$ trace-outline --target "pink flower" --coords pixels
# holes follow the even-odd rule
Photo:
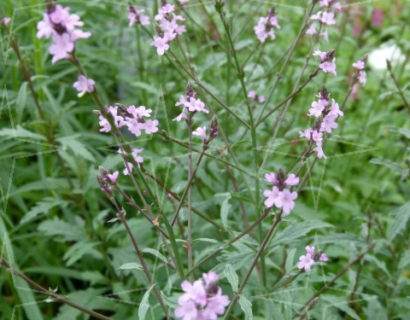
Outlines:
[[[286,180],[285,181],[286,186],[294,186],[298,184],[299,182],[299,178],[294,174],[289,174]]]
[[[358,78],[359,82],[364,85],[365,83],[366,85],[367,80],[366,76],[366,72],[364,71],[360,71]]]
[[[138,154],[141,153],[144,149],[135,148],[133,149],[132,150],[131,154],[134,160],[138,165],[144,161],[143,157]]]
[[[209,298],[207,304],[205,308],[202,312],[202,317],[199,319],[207,320],[207,319],[211,320],[219,318],[218,317],[218,315],[223,315],[225,311],[225,307],[229,304],[229,299],[226,295],[222,295],[222,291],[220,287],[218,287],[216,294]]]
[[[312,150],[317,153],[317,157],[320,159],[322,158],[326,158],[326,154],[325,156],[322,146],[322,142],[318,142],[316,145],[316,147]]]
[[[196,94],[191,88],[189,92],[187,92],[187,96],[185,96],[181,95],[179,99],[175,104],[175,106],[183,106],[182,113],[172,120],[180,122],[183,119],[187,119],[186,112],[188,111],[194,113],[194,112],[198,112],[209,113],[209,111],[205,108],[205,104],[199,99],[195,98]]]
[[[325,60],[327,56],[327,52],[323,52],[319,50],[315,50],[313,54],[313,56],[319,56],[322,62],[323,61]]]
[[[54,35],[53,38],[54,43],[49,47],[49,53],[54,56],[53,57],[52,62],[53,64],[59,60],[69,58],[69,53],[73,51],[74,47],[74,43],[71,39],[69,34],[65,33],[60,36],[61,35]]]
[[[252,90],[251,89],[248,93],[248,98],[255,99],[256,97],[256,91]]]
[[[344,11],[343,10],[342,6],[340,2],[335,2],[334,1],[333,6],[334,9],[339,11],[340,12]]]
[[[272,172],[273,173],[269,173],[265,174],[265,178],[266,182],[273,184],[277,184],[278,182],[278,180],[276,178],[276,174]]]
[[[325,116],[321,124],[320,131],[325,132],[331,133],[333,129],[337,128],[338,126],[336,122],[337,117],[338,116],[332,113],[329,113],[329,114]]]
[[[256,26],[254,27],[254,31],[258,39],[261,43],[264,43],[267,39],[269,37],[273,40],[276,38],[274,30],[274,28],[276,28],[280,29],[274,9],[271,9],[268,16],[266,17],[260,17],[258,22]]]
[[[323,12],[320,21],[321,23],[329,25],[332,25],[336,23],[334,13],[332,12]]]
[[[248,98],[249,98],[256,101],[257,102],[262,103],[266,101],[265,97],[261,95],[257,95],[255,90],[250,90],[248,93]]]
[[[315,248],[312,246],[305,246],[306,254],[299,257],[299,262],[297,266],[300,270],[310,271],[312,266],[318,261],[322,261],[325,262],[329,260],[326,254],[325,253],[321,253],[315,254]]]
[[[297,197],[297,192],[292,192],[286,189],[280,192],[278,201],[277,199],[277,204],[279,204],[278,208],[279,207],[283,209],[284,215],[288,215],[294,207],[295,203],[294,201]]]
[[[78,39],[91,37],[91,32],[85,32],[77,28],[83,26],[83,24],[78,15],[69,13],[70,9],[69,7],[63,7],[60,5],[56,5],[48,12],[43,14],[43,20],[37,23],[37,38],[52,38],[53,42],[48,51],[53,55],[52,63],[62,59],[68,58],[70,53],[74,50],[75,43]]]
[[[130,175],[132,173],[134,166],[131,162],[126,162],[125,167],[123,171],[123,174],[126,175]],[[128,170],[129,168],[129,172]]]
[[[109,182],[114,185],[115,184],[116,184],[118,177],[119,173],[120,172],[116,171],[111,174],[108,173],[106,176]]]
[[[108,120],[101,115],[99,115],[99,123],[100,127],[101,127],[99,131],[102,132],[110,132],[111,130],[111,126]]]
[[[324,253],[323,252],[320,256],[319,261],[321,261],[325,262],[329,261],[329,260],[328,256]]]
[[[205,105],[199,98],[197,99],[193,97],[190,97],[188,102],[186,104],[185,102],[185,107],[191,112],[202,112],[206,114],[210,112],[205,108]]]
[[[128,8],[129,11],[128,16],[129,23],[129,27],[133,26],[136,23],[140,24],[143,26],[149,25],[150,21],[148,16],[142,14],[144,11],[144,9],[135,9],[131,4]]]
[[[149,134],[158,132],[158,120],[146,120],[144,124],[143,125],[144,131],[145,129],[146,134]]]
[[[1,19],[0,18],[0,23],[4,25],[5,26],[6,26],[10,23],[11,19],[10,17],[5,17]]]
[[[164,4],[159,10],[157,15],[155,16],[155,20],[160,22],[158,24],[159,30],[159,34],[162,37],[154,36],[154,41],[152,42],[152,46],[156,47],[158,55],[163,55],[165,51],[169,50],[169,43],[173,40],[179,35],[187,31],[186,30],[185,26],[178,23],[185,20],[184,17],[174,14],[175,6],[170,4]]]
[[[194,301],[187,301],[179,304],[181,305],[177,308],[176,308],[174,313],[177,318],[180,318],[184,320],[195,320],[200,319],[199,316],[199,311]]]
[[[323,72],[328,72],[333,74],[336,75],[336,67],[335,62],[334,51],[324,52],[317,50],[312,54],[315,56],[319,56],[321,60],[321,65],[320,63],[319,67]]]
[[[178,0],[181,5],[183,5],[189,2],[189,0]]]
[[[325,108],[328,104],[328,101],[324,99],[319,99],[319,101],[318,102],[314,101],[311,106],[308,113],[309,116],[319,117],[322,113]]]
[[[271,190],[266,190],[264,191],[264,195],[267,199],[264,202],[265,207],[270,208],[275,205],[276,207],[280,207],[280,201],[279,203],[280,193],[281,193],[277,187],[275,186],[273,186]]]
[[[205,125],[204,127],[199,127],[194,131],[191,133],[195,136],[201,137],[204,140],[208,139],[207,138],[206,129]]]
[[[225,308],[229,303],[228,297],[222,294],[221,288],[217,286],[218,277],[216,273],[211,271],[208,274],[204,273],[203,278],[205,281],[205,287],[202,279],[197,280],[192,284],[188,281],[183,281],[181,285],[184,292],[179,298],[178,301],[179,306],[175,310],[175,316],[184,320],[215,320],[225,312]]]
[[[310,128],[306,129],[302,131],[299,131],[299,135],[302,139],[303,137],[306,138],[309,142],[312,138],[312,134],[313,130]]]
[[[354,64],[353,62],[353,67],[358,70],[363,70],[365,67],[365,62],[363,60],[360,60],[356,61]]]
[[[202,275],[206,285],[206,287],[210,287],[216,283],[218,282],[218,275],[213,271],[211,271],[207,273],[203,273]]]
[[[152,41],[151,45],[157,48],[157,54],[161,56],[169,49],[169,44],[167,39],[165,39],[165,37],[154,36],[154,40]]]
[[[314,265],[315,261],[314,261],[312,256],[308,254],[307,254],[299,257],[299,261],[297,265],[298,269],[308,271],[310,271],[312,266]]]
[[[94,80],[86,77],[83,75],[79,75],[78,79],[73,85],[73,86],[79,93],[79,97],[83,96],[85,93],[89,92],[93,92],[95,88],[94,86],[95,84]]]
[[[384,13],[383,10],[379,9],[374,9],[372,13],[371,21],[373,26],[381,26],[383,23],[383,17]]]
[[[329,62],[327,61],[320,64],[319,67],[322,71],[326,73],[326,72],[331,73],[335,75],[337,75],[336,71],[335,58],[333,60]]]
[[[306,34],[311,35],[313,35],[317,33],[316,26],[317,25],[313,24],[306,30]]]

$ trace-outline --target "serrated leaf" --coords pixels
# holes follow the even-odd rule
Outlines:
[[[145,293],[140,303],[140,305],[138,309],[138,319],[141,320],[145,320],[146,314],[149,309],[150,306],[149,301],[149,296],[152,289],[154,285],[152,285]]]
[[[383,307],[376,296],[367,299],[368,303],[368,305],[366,309],[365,310],[365,314],[367,315],[367,319],[376,320],[386,320],[388,319],[385,308]]]
[[[37,304],[32,291],[28,284],[25,281],[13,274],[11,275],[16,290],[19,298],[21,301],[21,305],[26,315],[27,319],[32,320],[43,320],[40,310]],[[0,212],[0,238],[2,245],[2,255],[4,252],[4,258],[8,259],[8,261],[12,266],[18,270],[18,266],[15,264],[13,246],[7,230],[2,218],[3,212]]]
[[[25,215],[20,222],[22,224],[26,223],[36,218],[38,215],[43,214],[47,214],[53,207],[58,206],[66,206],[67,202],[65,201],[52,198],[45,198],[41,201],[37,202],[37,204],[28,211]]]
[[[94,256],[100,256],[99,252],[93,248],[99,244],[99,242],[80,241],[73,245],[68,249],[64,255],[63,259],[66,260],[66,266],[70,266],[87,254],[90,254]]]
[[[283,243],[291,243],[291,241],[301,237],[307,234],[311,231],[316,229],[320,229],[332,227],[333,226],[322,221],[316,221],[306,221],[294,224],[289,226],[282,231],[276,235],[272,243],[272,247],[273,246]]]
[[[141,270],[142,268],[140,264],[133,262],[129,262],[131,263],[126,263],[120,266],[119,269],[124,270]]]
[[[235,292],[238,290],[238,286],[239,282],[238,276],[235,271],[231,264],[227,264],[224,270],[224,273],[226,277],[232,288],[233,292]]]
[[[252,304],[245,296],[241,295],[239,299],[239,304],[245,315],[245,319],[248,320],[253,320]]]
[[[45,221],[39,225],[39,231],[48,236],[57,236],[65,241],[78,241],[83,240],[87,238],[84,233],[82,225],[74,225],[61,220],[57,218]]]
[[[65,149],[71,149],[74,154],[92,162],[96,162],[94,157],[87,149],[82,142],[81,142],[77,139],[79,135],[74,135],[72,136],[68,136],[59,138],[58,140],[61,144],[64,150]]]
[[[16,101],[17,121],[18,123],[21,122],[23,112],[26,105],[27,99],[27,82],[23,82],[21,86],[17,95]]]
[[[407,203],[400,207],[395,213],[395,218],[388,228],[387,233],[387,237],[389,241],[391,241],[396,238],[399,234],[407,228],[407,224],[410,218],[410,202],[407,202]]]
[[[154,249],[150,248],[144,248],[143,251],[144,253],[148,253],[151,254],[156,257],[160,260],[167,264],[168,263],[169,263],[168,259],[162,254],[158,251]]]
[[[221,210],[220,212],[222,224],[226,230],[228,227],[228,216],[231,205],[229,202],[229,201],[231,198],[231,194],[229,193],[222,193],[224,194],[219,194],[216,196],[222,197],[223,195],[224,199],[221,205]]]
[[[20,138],[21,139],[45,140],[47,139],[41,135],[32,132],[23,128],[19,125],[18,124],[16,128],[5,128],[1,130],[0,131],[0,136],[8,138],[12,138],[16,139]]]

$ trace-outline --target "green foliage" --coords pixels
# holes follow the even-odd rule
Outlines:
[[[76,54],[89,76],[95,80],[103,104],[144,105],[153,110],[153,117],[159,120],[160,133],[136,139],[124,130],[122,137],[132,148],[144,148],[143,172],[133,175],[152,212],[148,212],[132,180],[122,174],[123,160],[118,153],[119,141],[111,135],[99,133],[98,118],[93,112],[98,106],[90,93],[80,98],[72,86],[78,75],[76,67],[66,60],[52,65],[48,50],[50,41],[36,38],[36,26],[44,11],[44,0],[6,0],[0,2],[0,17],[12,16],[9,32],[0,26],[0,256],[45,288],[52,290],[75,302],[115,319],[157,320],[164,317],[154,290],[159,290],[172,315],[181,292],[178,255],[186,278],[192,280],[211,270],[218,272],[223,292],[232,300],[275,217],[273,210],[257,227],[233,243],[228,242],[239,235],[263,213],[264,173],[280,169],[295,172],[307,142],[299,138],[298,132],[312,125],[306,113],[320,88],[325,85],[340,105],[348,92],[352,63],[383,44],[395,43],[407,58],[392,68],[406,100],[410,101],[410,79],[408,69],[410,7],[401,1],[348,2],[346,11],[329,31],[329,43],[322,41],[312,48],[312,37],[303,35],[283,73],[279,74],[287,51],[299,32],[308,1],[274,1],[281,29],[276,32],[276,39],[262,46],[257,43],[253,29],[259,17],[267,13],[271,4],[261,1],[226,1],[223,7],[247,88],[267,97],[276,79],[280,81],[265,110],[269,110],[291,94],[300,75],[303,82],[317,66],[317,58],[307,59],[311,48],[325,51],[336,47],[337,77],[319,74],[294,98],[280,122],[281,107],[257,127],[256,151],[249,130],[214,98],[218,99],[246,123],[250,123],[246,102],[224,28],[212,1],[193,0],[181,13],[186,19],[187,32],[179,38],[197,79],[209,92],[202,96],[196,82],[184,73],[172,59],[160,58],[150,44],[152,40],[140,27],[128,28],[127,1],[69,1],[72,13],[78,13],[93,36],[76,43]],[[322,294],[308,313],[308,319],[409,319],[410,263],[409,221],[410,217],[410,116],[404,101],[387,70],[368,68],[368,83],[359,89],[358,99],[347,99],[344,118],[324,146],[327,159],[308,158],[299,175],[306,182],[298,193],[295,209],[279,223],[262,256],[239,298],[230,319],[294,319],[304,303],[373,242],[376,246]],[[219,122],[219,136],[210,143],[192,184],[192,244],[194,269],[188,277],[187,248],[189,211],[185,200],[171,236],[164,219],[171,221],[186,187],[188,178],[188,132],[185,124],[172,121],[181,111],[175,104],[190,82]],[[48,298],[2,267],[0,273],[0,320],[92,319],[80,311]],[[149,283],[130,239],[111,201],[101,192],[97,179],[100,167],[121,173],[117,185],[135,201],[136,207],[114,189],[113,196],[122,210],[155,283]],[[316,264],[310,273],[300,273],[296,266],[307,245],[312,245],[329,256],[330,262]],[[31,72],[31,80],[44,116],[39,116],[30,87],[8,42],[10,34],[16,37],[23,58]],[[160,1],[130,1],[138,7],[145,7],[152,21]],[[371,15],[375,8],[384,10],[383,26],[371,25]],[[211,117],[196,113],[194,127],[208,126]],[[193,158],[195,164],[202,148],[202,140],[193,137]],[[151,217],[170,236],[165,239],[141,213]],[[189,66],[176,42],[170,45],[178,60]],[[264,104],[253,104],[252,109],[256,120],[262,113]],[[363,30],[357,37],[353,35],[353,26]]]

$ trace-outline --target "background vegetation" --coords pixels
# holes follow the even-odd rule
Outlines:
[[[47,41],[37,39],[35,26],[42,16],[44,5],[40,0],[6,0],[0,2],[0,14],[12,17],[10,29],[18,40],[22,56],[29,66],[45,119],[39,118],[27,83],[22,75],[17,58],[8,44],[8,35],[3,28],[0,40],[0,255],[44,287],[54,289],[75,301],[118,319],[138,319],[142,300],[149,286],[140,270],[125,270],[120,266],[137,260],[122,224],[114,221],[115,212],[100,191],[96,178],[99,166],[111,170],[123,168],[113,137],[98,132],[98,120],[92,111],[97,108],[90,94],[79,99],[72,85],[77,78],[77,69],[65,60],[51,65]],[[323,294],[309,316],[313,319],[410,319],[410,247],[408,223],[410,216],[409,152],[410,114],[387,69],[370,68],[368,72],[368,84],[358,92],[358,98],[347,101],[345,116],[325,147],[326,160],[309,160],[307,167],[314,166],[303,172],[306,182],[298,197],[295,209],[279,227],[265,255],[268,274],[265,288],[261,287],[256,271],[244,293],[247,300],[236,307],[233,319],[251,318],[247,302],[252,305],[253,319],[291,319],[297,309],[372,241],[376,247]],[[77,43],[76,52],[106,104],[143,105],[152,108],[165,134],[186,144],[188,132],[183,124],[170,121],[180,112],[174,105],[190,80],[166,59],[158,57],[148,36],[139,29],[127,27],[127,1],[60,1],[80,15],[92,37]],[[273,113],[258,129],[258,151],[264,161],[259,172],[261,183],[266,172],[291,167],[306,145],[297,132],[308,127],[307,109],[324,83],[336,101],[342,102],[348,90],[347,76],[352,73],[351,64],[385,43],[398,45],[406,59],[393,65],[393,72],[409,102],[410,4],[406,1],[381,1],[350,1],[344,4],[347,12],[339,15],[337,25],[329,30],[329,42],[320,41],[316,47],[326,51],[336,47],[337,77],[318,75],[293,101],[276,137],[272,139],[274,125],[280,112]],[[239,168],[225,165],[234,162],[221,138],[214,140],[193,184],[193,207],[227,231],[221,230],[195,215],[193,220],[194,256],[197,261],[246,228],[241,211],[246,211],[250,222],[260,217],[253,202],[254,184],[250,135],[238,121],[210,98],[211,105],[238,158]],[[241,64],[251,55],[244,68],[247,87],[267,96],[283,62],[283,55],[299,32],[307,1],[226,1],[225,8]],[[246,107],[221,21],[211,1],[192,0],[188,6],[187,31],[180,39],[200,80],[243,119],[247,119]],[[87,319],[80,311],[53,302],[1,268],[0,275],[0,319]],[[187,184],[187,148],[156,134],[147,139],[128,138],[133,147],[144,148],[144,168],[157,177],[173,192],[180,195]],[[170,306],[175,306],[180,290],[178,276],[166,266],[163,245],[155,230],[124,201],[128,221]],[[232,298],[232,274],[242,279],[261,241],[256,232],[245,237],[199,268],[195,276],[214,268],[220,274],[223,291]],[[268,106],[273,106],[291,93],[311,49],[312,37],[303,36]],[[330,262],[300,276],[287,287],[275,290],[274,285],[280,277],[296,274],[297,258],[310,243],[329,254]],[[270,41],[261,49],[252,30],[259,16],[264,16],[270,6],[276,6],[280,26],[276,40]],[[170,218],[178,202],[169,199],[166,191],[150,180],[150,186]],[[153,295],[143,303],[151,303],[146,318],[158,319],[160,310]],[[134,1],[135,6],[147,8],[152,18],[160,1]],[[384,11],[382,26],[374,26],[370,18],[375,7]],[[121,176],[120,185],[138,200],[130,181]],[[178,233],[177,242],[184,256],[185,233]],[[317,59],[309,59],[306,75],[317,66]],[[261,224],[263,234],[270,227],[273,217]],[[205,116],[198,116],[197,123],[206,125],[210,120]],[[355,36],[352,31],[358,25],[362,31]],[[187,215],[184,207],[181,217],[183,225]],[[202,147],[198,139],[194,141],[198,150]],[[58,152],[66,168],[60,164]],[[255,105],[255,114],[262,105]]]

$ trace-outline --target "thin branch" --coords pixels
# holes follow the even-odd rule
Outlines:
[[[390,60],[386,60],[387,65],[390,76],[392,79],[397,89],[400,96],[408,110],[410,113],[410,105],[405,96],[404,93],[401,88],[396,77],[395,76],[392,70],[392,68]]]
[[[348,271],[351,267],[362,259],[368,252],[372,250],[375,245],[375,243],[371,243],[373,244],[369,244],[365,251],[361,253],[361,254],[351,261],[336,275],[329,281],[310,298],[299,311],[304,313],[300,316],[300,320],[306,319],[308,311],[312,308],[313,308],[321,294],[334,284],[336,281],[338,279]]]
[[[229,305],[227,310],[224,316],[224,319],[229,319],[229,316],[237,302],[238,302],[240,294],[241,294],[252,272],[256,265],[259,258],[263,253],[265,249],[265,248],[274,232],[277,226],[281,220],[282,215],[282,211],[280,211],[276,216],[275,220],[271,227],[265,236],[252,263],[245,276],[241,283],[241,284],[232,301]]]
[[[6,270],[22,279],[37,290],[46,295],[61,303],[66,304],[97,319],[106,320],[113,320],[113,319],[95,311],[89,309],[76,303],[71,301],[60,295],[43,287],[39,284],[21,272],[12,267],[5,259],[0,258],[0,266],[4,267]]]

